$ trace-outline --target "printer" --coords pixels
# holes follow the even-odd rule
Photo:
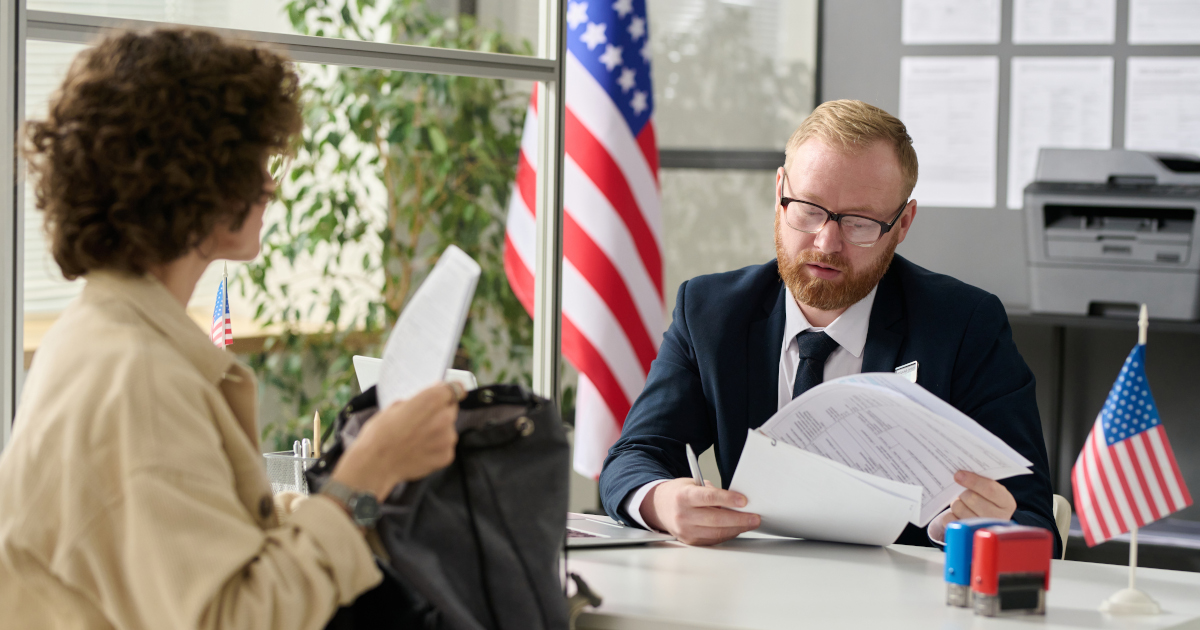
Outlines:
[[[1200,320],[1200,220],[1200,157],[1125,150],[1040,149],[1035,180],[1023,190],[1032,312],[1039,313],[1136,317],[1138,305],[1145,302],[1153,318],[1181,320]]]

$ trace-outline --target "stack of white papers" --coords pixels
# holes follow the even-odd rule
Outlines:
[[[481,271],[480,265],[458,247],[451,245],[442,254],[432,270],[405,307],[390,334],[384,351],[377,384],[377,399],[381,410],[399,400],[409,398],[420,391],[441,381],[452,364]]]
[[[966,415],[902,376],[883,372],[842,377],[813,388],[788,404],[757,431],[750,431],[730,488],[749,498],[744,510],[762,516],[761,531],[772,534],[851,543],[881,545],[893,543],[908,522],[923,527],[965,490],[952,479],[957,470],[966,470],[996,480],[1028,473],[1032,463]]]

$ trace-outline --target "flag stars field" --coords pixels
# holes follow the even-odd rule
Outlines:
[[[647,99],[647,93],[639,90],[634,92],[633,97],[631,100],[630,105],[634,112],[639,115],[648,108]]]
[[[588,21],[588,16],[587,12],[588,6],[588,2],[571,2],[568,9],[567,18],[569,29],[573,30],[582,24]]]
[[[623,65],[622,56],[622,48],[611,44],[607,44],[605,51],[599,58],[600,62],[604,64],[607,69],[611,72],[617,67]]]
[[[617,81],[623,92],[628,93],[636,84],[636,70],[629,68],[624,68],[622,71],[620,76]]]
[[[639,17],[634,17],[631,21],[627,29],[627,31],[635,42],[636,41],[645,36],[645,20]]]
[[[598,23],[589,23],[586,28],[586,31],[580,36],[580,40],[587,46],[589,50],[593,50],[598,46],[607,42],[607,37],[605,33],[608,24]]]

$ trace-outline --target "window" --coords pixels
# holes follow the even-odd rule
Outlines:
[[[523,58],[483,51],[425,48],[376,42],[366,44],[348,39],[306,37],[287,33],[288,23],[269,17],[282,2],[207,0],[92,2],[27,0],[29,11],[7,3],[0,17],[0,74],[15,88],[0,106],[7,142],[0,151],[0,164],[13,163],[13,135],[25,119],[42,116],[51,93],[60,83],[71,59],[92,39],[130,19],[220,27],[254,27],[239,36],[280,46],[296,60],[305,80],[327,87],[362,73],[415,77],[446,76],[480,77],[501,95],[493,108],[498,127],[520,137],[520,121],[535,81],[541,82],[543,98],[556,97],[560,67],[555,61],[556,20],[547,21],[548,55],[532,57],[533,44],[520,43]],[[63,280],[44,243],[42,223],[29,193],[9,170],[2,172],[13,194],[0,198],[0,233],[7,251],[21,252],[20,258],[0,261],[0,345],[6,356],[0,367],[4,438],[8,435],[26,359],[57,315],[80,290],[80,283]],[[271,283],[291,282],[296,292],[308,294],[287,307],[300,314],[300,327],[310,323],[315,331],[328,328],[326,314],[339,309],[338,298],[332,297],[328,286],[339,287],[343,320],[361,322],[368,314],[344,305],[364,303],[352,295],[353,285],[380,285],[384,275],[368,244],[343,248],[341,257],[331,265],[328,248],[319,244],[303,251],[278,274],[272,271]],[[499,355],[504,334],[492,338],[480,332],[468,358],[485,371],[507,369],[534,375],[535,388],[549,395],[554,390],[538,385],[557,372],[557,316],[538,317],[542,327],[538,356],[526,349],[524,356]],[[309,160],[310,169],[285,183],[283,200],[268,211],[283,232],[288,226],[302,238],[312,238],[320,226],[303,225],[303,212],[289,214],[289,205],[318,206],[334,197],[315,198],[320,183],[341,176],[324,153]],[[498,15],[525,19],[526,36],[539,34],[528,28],[530,9],[537,24],[535,0],[497,0],[472,4],[484,28],[493,34],[471,40],[493,44],[510,36],[495,36]],[[386,188],[367,171],[350,185],[361,194],[365,220],[378,222],[384,215]],[[206,328],[222,269],[213,264],[197,286],[189,312]],[[276,330],[261,331],[251,322],[259,302],[239,302],[241,291],[233,284],[234,339]],[[503,238],[503,197],[494,196],[476,201],[470,211],[496,217]],[[457,18],[450,3],[431,2],[444,33]],[[334,124],[309,138],[311,146],[333,146],[333,135],[347,135]],[[559,182],[549,181],[538,187],[538,205],[545,208]],[[22,19],[26,25],[23,58],[11,56]],[[421,252],[435,251],[439,234],[420,233]],[[330,268],[340,284],[304,285]],[[541,128],[555,138],[559,118],[552,114],[541,117]],[[536,249],[538,259],[556,256],[553,239]],[[423,277],[425,259],[413,268],[412,287]],[[555,212],[538,212],[539,222],[554,225]],[[289,174],[299,172],[305,158],[298,155]],[[277,259],[291,243],[272,248]],[[503,278],[503,269],[491,267],[487,273]],[[548,299],[545,312],[552,313],[557,301]],[[555,163],[553,142],[545,163]],[[358,330],[352,326],[342,332],[352,338]],[[280,243],[267,234],[268,249]],[[243,272],[230,264],[231,278]],[[455,143],[442,137],[440,145]]]
[[[27,10],[229,29],[239,29],[265,33],[292,34],[296,33],[351,40],[400,43],[526,55],[533,55],[536,49],[539,0],[434,0],[414,2],[379,0],[372,2],[346,2],[336,0],[27,0]],[[518,43],[511,49],[497,50],[487,41],[458,37],[453,26],[465,20],[475,21],[513,36]],[[391,18],[402,12],[417,24],[427,12],[437,17],[457,17],[447,30],[434,34],[420,32],[405,34],[394,28],[378,28],[379,24],[400,22]],[[343,6],[351,19],[351,23],[344,22]],[[528,47],[519,43],[522,38],[528,42]]]

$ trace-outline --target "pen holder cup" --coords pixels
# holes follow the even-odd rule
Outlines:
[[[271,484],[273,493],[277,494],[283,492],[295,492],[305,495],[309,494],[308,485],[304,473],[317,462],[318,458],[308,457],[310,458],[299,457],[288,451],[263,453],[268,478]]]

